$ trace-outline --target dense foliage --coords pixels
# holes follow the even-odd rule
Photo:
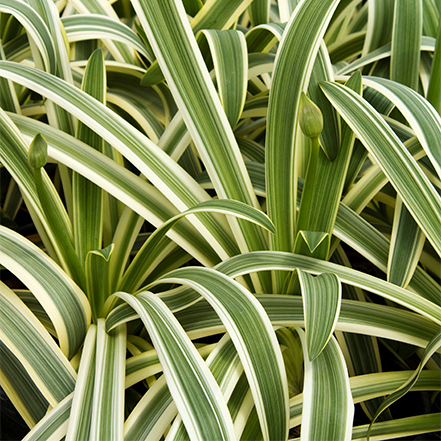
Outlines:
[[[437,0],[69,0],[0,0],[0,159],[1,167],[0,286],[0,385],[30,430],[25,440],[288,440],[435,439],[440,428],[441,274],[441,2]],[[13,436],[12,421],[1,429]]]

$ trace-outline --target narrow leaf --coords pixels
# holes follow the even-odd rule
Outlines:
[[[331,338],[328,344],[319,356],[313,362],[309,361],[305,334],[300,328],[296,328],[302,341],[305,363],[304,367],[305,371],[301,433],[301,441],[308,440],[314,441],[319,440],[341,440],[347,441],[351,440],[354,407],[347,370],[342,353],[334,337]]]
[[[298,271],[303,298],[308,356],[311,362],[315,360],[325,348],[335,328],[339,315],[341,303],[341,285],[338,277],[333,274],[324,274],[314,277],[307,273],[302,271]]]
[[[144,292],[135,297],[119,291],[116,295],[124,300],[132,306],[142,319],[148,331],[160,359],[168,386],[188,432],[193,439],[205,440],[210,439],[234,439],[234,432],[232,421],[218,385],[202,359],[176,319],[161,300],[152,293]]]

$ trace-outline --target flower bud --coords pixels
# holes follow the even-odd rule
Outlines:
[[[28,153],[28,161],[31,167],[35,169],[38,169],[45,166],[47,162],[48,158],[47,147],[47,143],[45,139],[41,134],[37,134],[33,140],[30,146]]]
[[[313,138],[319,136],[323,129],[323,118],[322,113],[318,106],[312,101],[302,92],[300,100],[299,117],[299,121],[301,129],[304,135],[310,138]]]

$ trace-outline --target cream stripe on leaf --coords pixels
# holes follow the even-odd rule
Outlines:
[[[321,86],[326,95],[359,138],[378,162],[383,171],[402,198],[404,203],[439,255],[441,255],[441,231],[438,227],[441,221],[441,199],[426,176],[398,138],[381,117],[366,101],[349,89],[334,83],[323,83]]]
[[[101,318],[97,320],[96,343],[96,353],[94,386],[92,400],[92,407],[93,407],[90,431],[90,439],[101,440],[118,441],[122,439],[123,435],[124,411],[125,362],[126,354],[126,345],[127,333],[125,324],[121,325],[109,332],[105,331],[105,320]]]
[[[46,414],[49,404],[37,386],[28,373],[24,366],[2,341],[0,341],[0,357],[1,361],[0,368],[0,384],[2,388],[15,408],[20,414],[23,419],[30,428],[34,427]]]
[[[171,218],[151,234],[148,239],[142,246],[122,277],[118,290],[132,292],[138,289],[145,277],[144,274],[148,269],[147,264],[149,263],[148,256],[155,251],[168,231],[183,218],[189,215],[201,212],[210,212],[233,216],[253,222],[273,233],[276,233],[270,220],[265,214],[250,206],[238,201],[230,200],[216,200],[216,199],[199,204],[194,207]]]
[[[335,328],[340,310],[341,302],[341,283],[336,275],[327,273],[321,274],[315,277],[300,270],[298,272],[301,289],[304,308],[306,335],[308,357],[311,362],[315,360],[325,348]]]
[[[420,59],[420,51],[423,21],[423,13],[422,0],[406,1],[408,0],[395,0],[395,5],[392,34],[391,53],[390,79],[406,85],[414,90],[418,90]]]
[[[0,251],[0,260],[3,266],[7,268],[13,273],[27,286],[42,305],[53,322],[62,351],[70,358],[75,354],[81,345],[91,318],[90,306],[84,294],[72,280],[42,251],[32,243],[20,235],[0,225],[1,246]]]
[[[309,362],[307,349],[306,337],[302,329],[296,328],[301,340],[304,353],[304,378],[303,401],[301,431],[301,441],[332,440],[338,440],[347,441],[351,440],[352,427],[354,412],[354,408],[346,365],[338,343],[333,336],[321,353],[315,360]]]
[[[141,133],[116,114],[88,95],[67,83],[57,78],[39,70],[5,61],[0,63],[0,74],[39,92],[68,110],[99,134],[130,161],[135,164],[164,195],[180,210],[184,210],[209,198],[208,194],[181,168],[166,154]],[[211,240],[212,245],[222,257],[237,254],[237,245],[228,234],[228,226],[217,218],[215,223],[210,215],[200,214],[201,221],[192,220],[207,237],[215,236],[216,240]],[[207,224],[205,228],[201,223]]]
[[[115,40],[130,46],[144,56],[146,59],[151,61],[151,56],[140,38],[125,24],[110,17],[97,14],[80,14],[64,17],[61,20],[63,25],[69,42],[74,42],[92,39],[103,39],[105,45],[107,39]]]
[[[162,70],[202,160],[210,176],[219,197],[234,199],[257,207],[258,203],[237,144],[200,52],[185,14],[185,10],[180,2],[170,2],[134,1],[133,5],[147,34]],[[247,225],[240,221],[230,220],[238,244],[243,251],[262,249],[266,249],[266,239],[263,233],[252,225]]]
[[[51,73],[55,73],[56,70],[57,58],[55,46],[48,28],[42,19],[35,10],[30,7],[27,3],[10,0],[0,0],[0,11],[6,13],[13,15],[23,26],[26,30],[28,36],[35,44],[38,49],[45,70]],[[38,54],[33,52],[33,56],[38,60]]]
[[[413,293],[402,288],[384,281],[380,279],[343,266],[304,256],[288,253],[268,251],[264,252],[254,252],[236,256],[216,266],[216,269],[234,278],[252,271],[278,270],[293,271],[297,268],[312,274],[319,274],[325,272],[332,273],[339,277],[340,281],[369,291],[400,304],[431,319],[433,322],[441,324],[441,309],[438,305],[419,296],[415,296]]]
[[[84,342],[77,379],[73,396],[66,436],[66,441],[73,441],[77,440],[88,439],[90,435],[90,425],[93,412],[92,403],[92,397],[94,388],[96,352],[96,337],[97,329],[95,324],[91,324],[89,328]]]
[[[55,406],[74,390],[76,374],[68,360],[43,326],[19,298],[5,285],[0,283],[0,301],[1,305],[0,322],[0,336],[2,341],[26,369],[31,378],[50,405]]]
[[[43,133],[49,144],[49,153],[53,159],[66,165],[73,170],[81,174],[120,200],[155,226],[159,227],[170,218],[177,214],[177,210],[173,206],[156,188],[112,160],[76,139],[60,131],[38,121],[28,118],[19,118],[11,113],[11,116],[24,135],[32,139],[37,133]],[[169,235],[196,258],[210,267],[220,260],[213,250],[199,233],[189,224],[181,221]],[[94,164],[93,168],[88,165]],[[29,167],[26,160],[25,165]],[[1,142],[5,138],[0,138]]]
[[[194,267],[178,269],[167,274],[153,284],[162,283],[180,283],[191,287],[206,299],[220,317],[236,347],[248,379],[257,411],[264,440],[275,439],[285,439],[287,432],[287,402],[288,398],[286,374],[283,365],[283,359],[271,324],[264,310],[254,297],[242,286],[235,281],[212,269]]]
[[[56,406],[46,414],[44,418],[40,420],[38,424],[24,437],[22,441],[58,441],[63,438],[66,434],[71,408],[73,394],[70,394]]]
[[[334,0],[306,0],[298,5],[284,31],[276,57],[269,103],[266,142],[266,179],[268,214],[275,224],[277,235],[270,239],[271,249],[279,251],[292,251],[294,246],[294,233],[296,226],[296,185],[297,181],[294,164],[295,150],[294,145],[297,135],[297,131],[300,97],[302,91],[306,90],[319,46],[327,26],[338,3]],[[284,280],[277,278],[275,289],[278,293]]]
[[[247,85],[248,56],[246,42],[243,33],[233,30],[218,31],[216,30],[202,30],[201,33],[208,41],[214,64],[219,95],[221,102],[231,127],[234,128],[240,117],[246,99]]]
[[[116,295],[130,304],[140,316],[148,331],[159,357],[169,389],[191,439],[200,440],[217,439],[234,440],[234,431],[232,421],[220,389],[213,376],[176,319],[162,301],[155,295],[149,292],[143,292],[136,297],[119,291]]]
[[[426,99],[413,90],[401,84],[389,80],[376,77],[363,77],[363,81],[364,85],[374,88],[393,102],[408,121],[418,138],[423,147],[438,175],[441,179],[441,116],[430,104]]]

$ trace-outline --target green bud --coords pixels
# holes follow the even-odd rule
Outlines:
[[[323,118],[322,113],[318,106],[312,101],[302,92],[300,100],[299,117],[300,126],[303,133],[306,137],[313,138],[319,136],[323,129]]]
[[[45,166],[48,160],[48,156],[47,149],[48,147],[47,142],[41,134],[37,134],[33,140],[30,146],[28,153],[28,161],[31,167],[35,169],[38,169]]]

